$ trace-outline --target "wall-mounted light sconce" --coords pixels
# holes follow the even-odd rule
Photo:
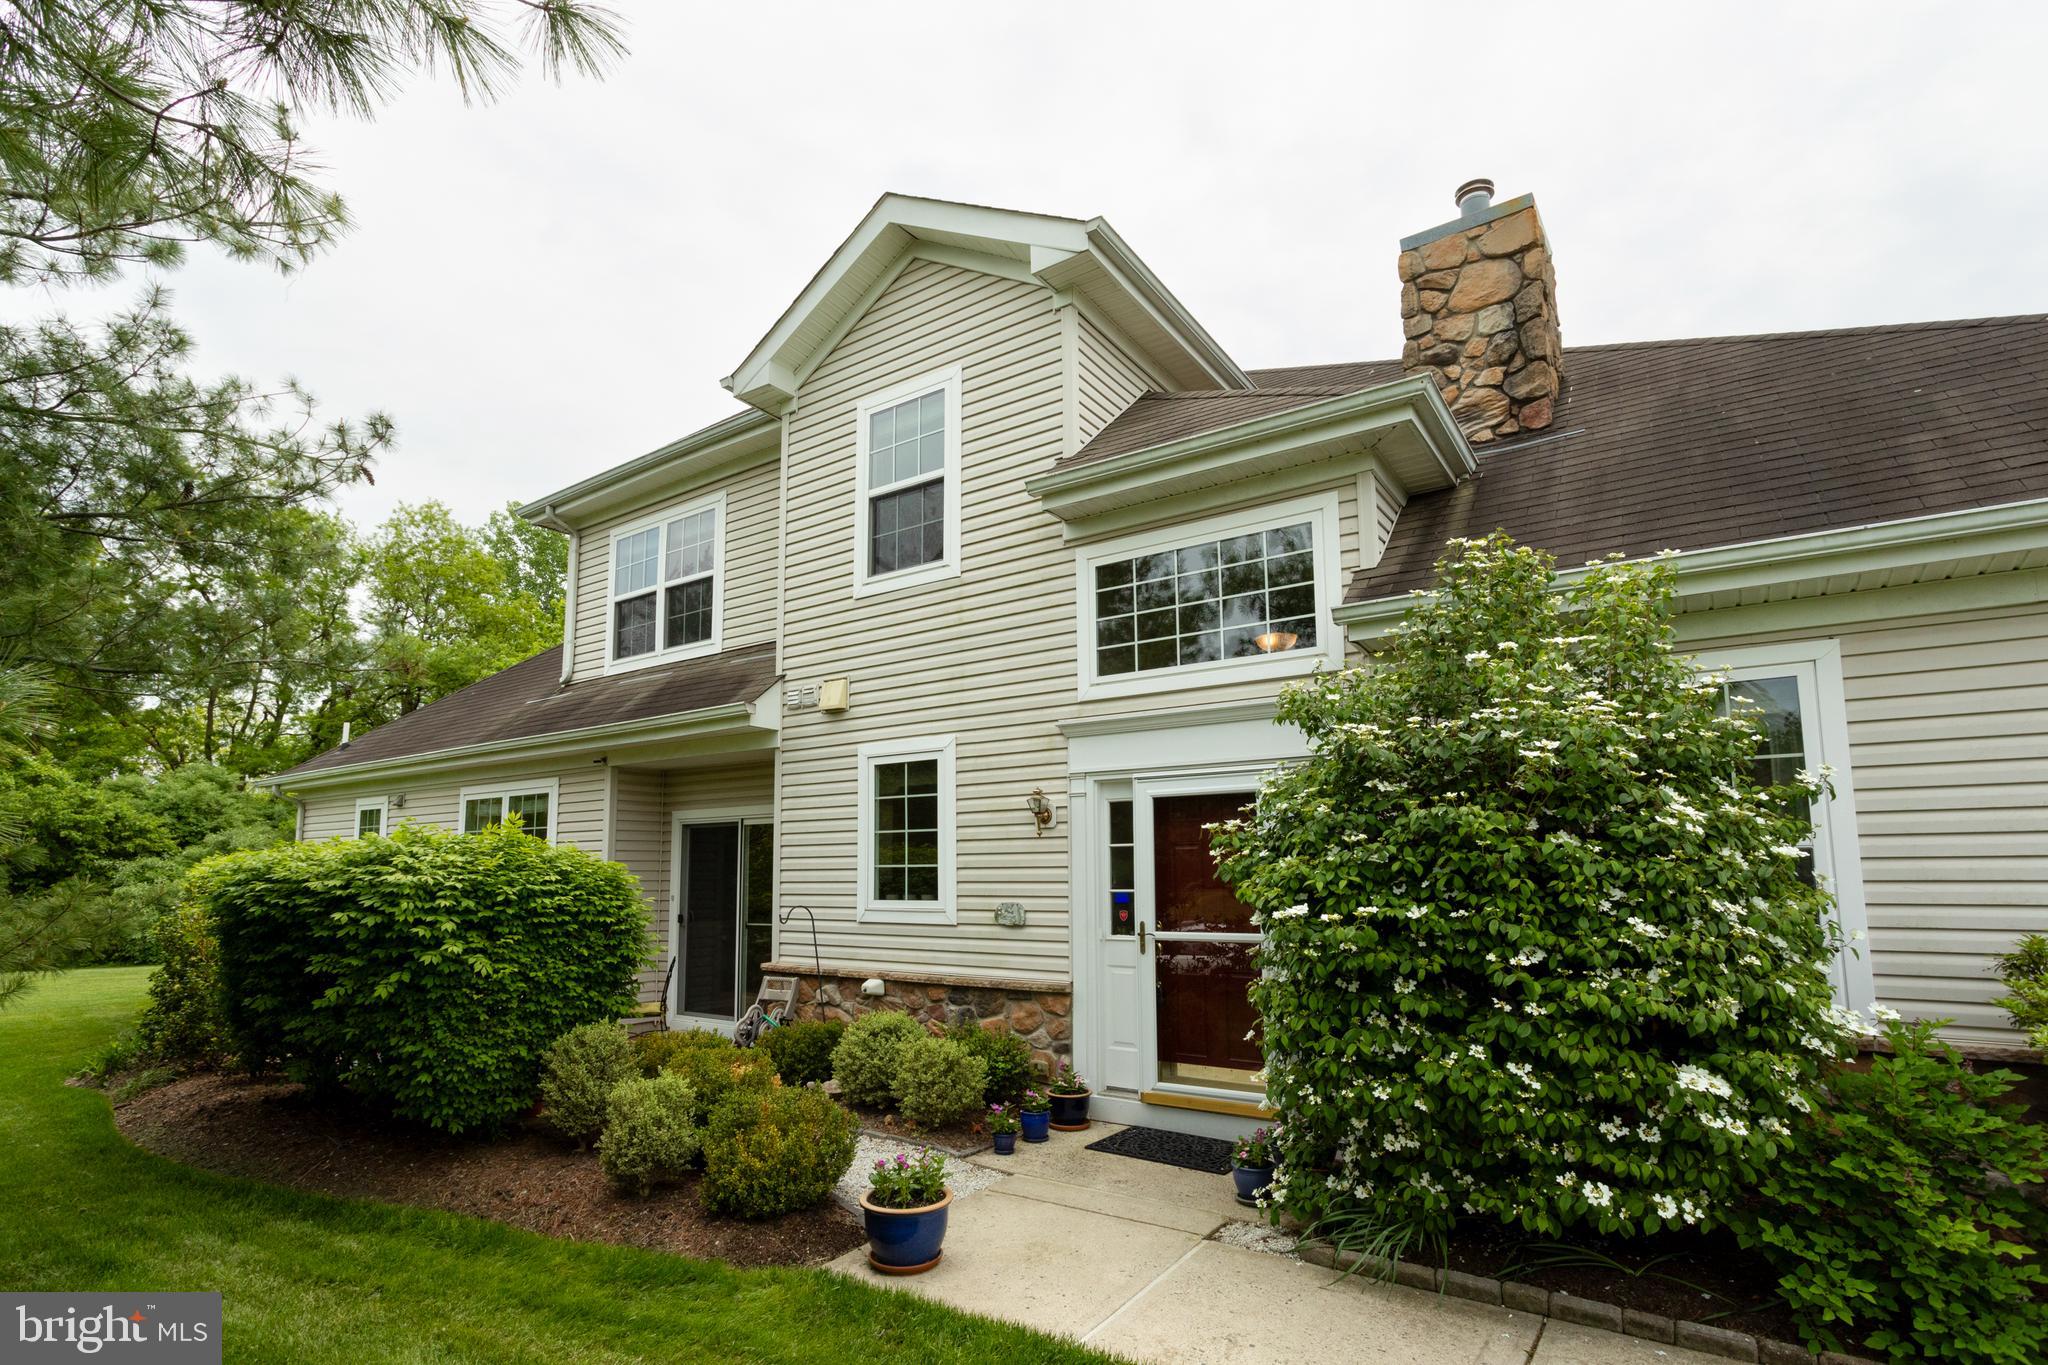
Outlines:
[[[1026,800],[1025,804],[1034,821],[1036,832],[1041,835],[1054,824],[1056,813],[1053,803],[1044,794],[1042,788],[1035,788],[1033,792]]]
[[[1254,637],[1253,642],[1262,652],[1271,653],[1291,650],[1299,641],[1296,633],[1280,630],[1273,630]]]
[[[405,809],[407,800],[406,794],[401,792],[389,797],[387,802],[391,808],[400,810]]]

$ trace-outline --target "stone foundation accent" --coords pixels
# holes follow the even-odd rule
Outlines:
[[[821,983],[817,975],[777,963],[772,970],[798,976],[797,1017],[847,1021],[876,1009],[895,1009],[913,1014],[935,1033],[960,1022],[973,1022],[987,1030],[1019,1037],[1031,1047],[1035,1062],[1052,1070],[1072,1055],[1071,992],[1023,982],[981,981],[971,978],[883,978],[886,992],[879,998],[862,994],[862,983],[875,973],[826,975]]]
[[[1485,202],[1490,185],[1476,199],[1461,201],[1462,218],[1405,241],[1398,262],[1405,341],[1402,359],[1406,371],[1429,373],[1467,438],[1476,444],[1551,425],[1560,382],[1561,352],[1554,266],[1533,198],[1527,196],[1496,207]]]

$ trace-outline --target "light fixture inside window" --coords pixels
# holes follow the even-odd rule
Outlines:
[[[1297,633],[1281,630],[1272,630],[1254,637],[1253,642],[1263,653],[1283,652],[1292,649],[1298,642]]]

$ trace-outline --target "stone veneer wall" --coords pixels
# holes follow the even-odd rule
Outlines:
[[[1550,426],[1560,382],[1561,344],[1555,294],[1555,271],[1534,203],[1476,226],[1448,225],[1443,235],[1399,254],[1404,342],[1403,369],[1432,372],[1451,413],[1474,444]]]
[[[861,993],[865,976],[827,975],[822,981],[814,974],[791,972],[798,977],[797,1016],[845,1021],[876,1009],[896,1009],[911,1013],[935,1031],[959,1022],[972,1021],[989,1030],[1017,1036],[1030,1045],[1036,1062],[1051,1069],[1072,1056],[1071,995],[1067,992],[1049,992],[1020,983],[981,984],[960,980],[915,981],[885,978],[885,994],[876,998]]]

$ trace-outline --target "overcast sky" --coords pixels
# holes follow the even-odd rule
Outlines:
[[[1108,220],[1243,366],[1389,357],[1399,349],[1397,238],[1454,216],[1451,189],[1476,174],[1538,198],[1555,252],[1565,344],[1838,326],[2048,310],[2048,116],[2042,113],[2048,6],[1650,5],[1449,5],[1217,6],[1209,23],[1200,4],[699,5],[622,0],[633,54],[606,82],[529,79],[496,106],[466,109],[446,84],[422,83],[371,124],[312,119],[308,128],[359,226],[297,277],[200,257],[169,279],[206,368],[304,380],[335,416],[382,408],[397,420],[401,442],[343,508],[368,523],[398,502],[440,498],[472,521],[508,500],[533,498],[736,410],[719,384],[883,190]]]

